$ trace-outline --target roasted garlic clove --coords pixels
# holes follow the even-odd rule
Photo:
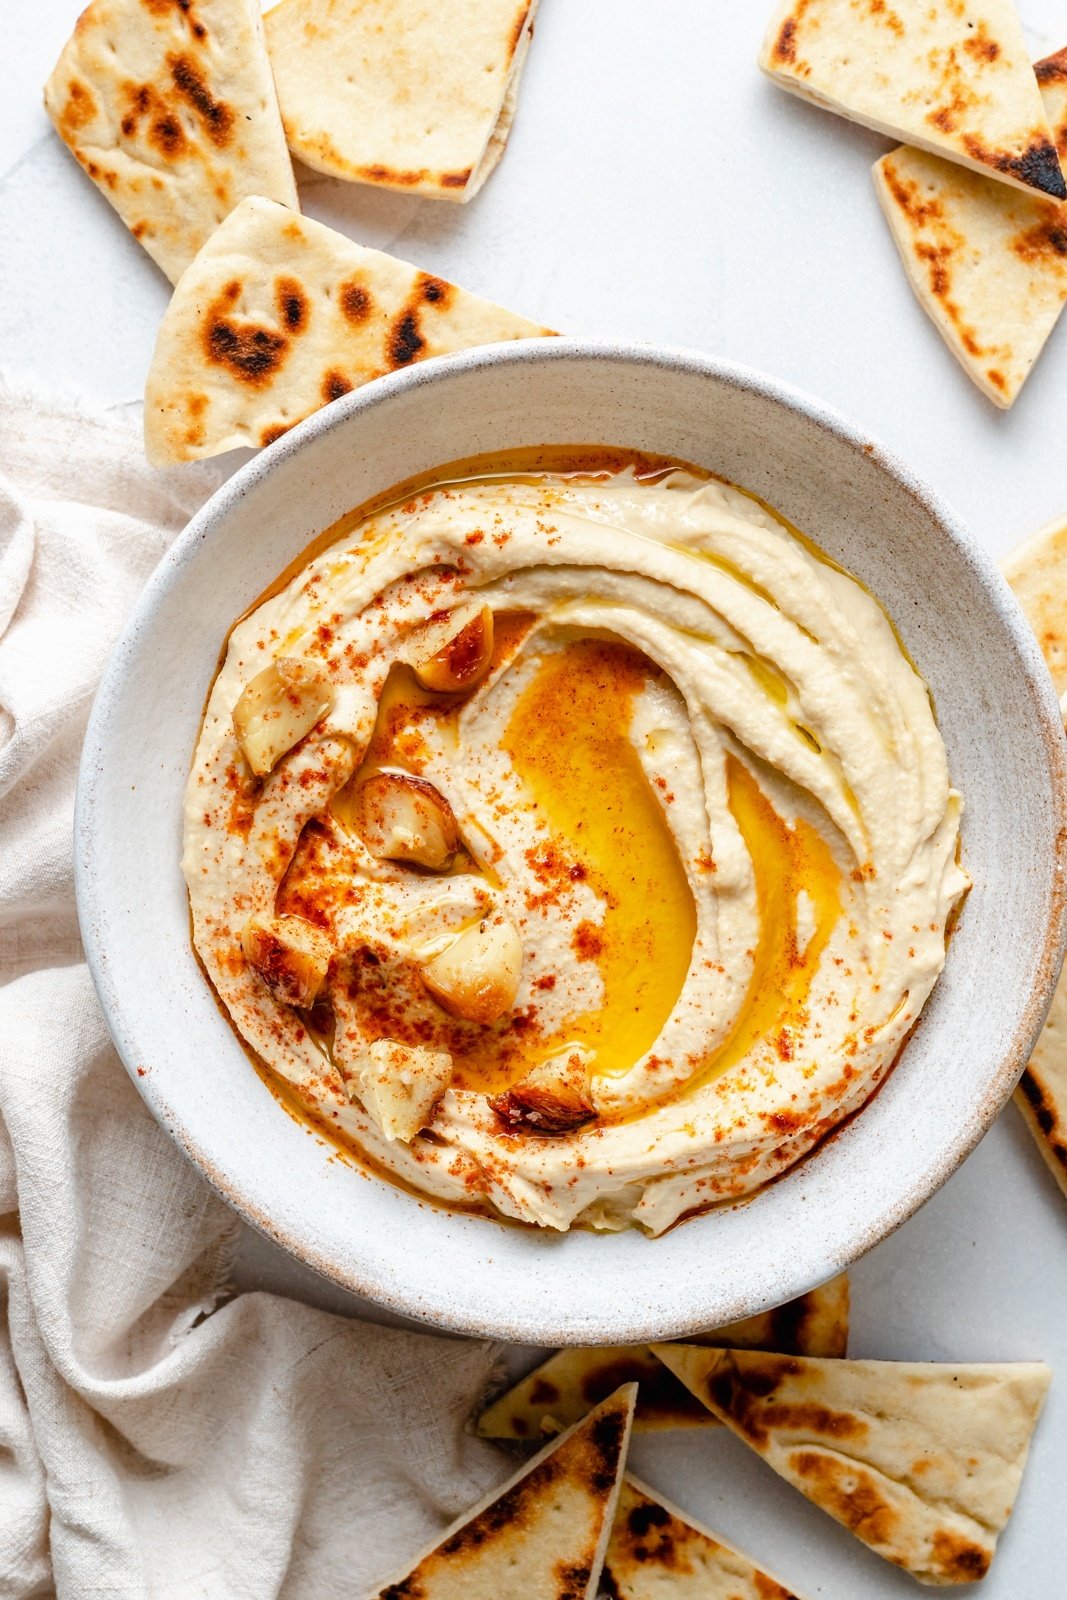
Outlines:
[[[514,924],[503,913],[492,913],[464,931],[447,948],[427,962],[422,969],[423,982],[436,1001],[454,1017],[482,1024],[492,1023],[510,1009],[515,1000],[522,969],[522,944]]]
[[[410,1142],[431,1120],[441,1098],[451,1081],[452,1059],[450,1054],[381,1039],[366,1047],[352,1065],[349,1081],[350,1092],[355,1092],[367,1113],[379,1127],[387,1141]]]
[[[428,781],[406,774],[379,771],[360,785],[355,796],[355,826],[373,857],[414,863],[437,871],[449,866],[459,846],[458,826],[452,809],[445,797]]]
[[[242,945],[246,959],[276,999],[291,1006],[307,1008],[313,1005],[324,983],[333,953],[331,943],[324,933],[301,917],[289,915],[279,917],[253,916],[243,930]]]
[[[262,777],[326,715],[333,705],[334,690],[324,670],[302,660],[282,657],[270,664],[247,684],[233,710],[233,725],[238,742],[253,772]]]
[[[493,652],[494,634],[493,612],[488,605],[473,602],[459,605],[450,612],[434,617],[412,634],[405,644],[401,657],[412,667],[418,681],[426,688],[436,692],[457,693],[471,689],[487,672]]]
[[[581,1051],[573,1051],[567,1055],[538,1064],[508,1090],[490,1100],[491,1107],[509,1126],[544,1133],[561,1133],[583,1126],[595,1118],[597,1113],[589,1092],[588,1067]]]

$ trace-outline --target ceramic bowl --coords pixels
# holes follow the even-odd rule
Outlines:
[[[484,348],[394,374],[327,407],[246,465],[204,505],[153,575],[105,672],[86,739],[76,821],[80,917],[88,959],[114,1040],[149,1108],[211,1183],[248,1221],[325,1276],[393,1310],[454,1331],[545,1344],[641,1341],[696,1333],[783,1301],[840,1271],[906,1219],[960,1165],[1008,1099],[1038,1033],[1061,961],[1064,937],[1065,745],[1057,702],[1033,638],[1000,574],[941,502],[887,451],[821,404],[747,369],[689,353],[550,340]],[[966,798],[962,854],[974,882],[938,985],[894,1071],[870,1104],[807,1159],[751,1200],[697,1216],[664,1236],[544,1233],[439,1210],[337,1159],[280,1108],[241,1051],[193,957],[180,855],[182,793],[207,690],[229,625],[314,536],[358,502],[414,474],[474,453],[553,442],[624,445],[692,460],[767,499],[880,597],[933,692],[955,782]]]

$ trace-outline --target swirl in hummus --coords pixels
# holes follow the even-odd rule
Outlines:
[[[748,494],[682,469],[645,474],[635,465],[600,474],[528,473],[436,485],[359,520],[235,627],[208,703],[187,794],[184,862],[197,952],[245,1044],[371,1165],[424,1196],[552,1228],[638,1226],[657,1234],[688,1213],[751,1191],[787,1168],[873,1093],[917,1018],[945,960],[947,922],[968,884],[957,858],[960,809],[927,691],[874,598]]]

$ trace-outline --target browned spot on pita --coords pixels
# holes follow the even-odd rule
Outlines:
[[[932,1558],[940,1577],[947,1583],[973,1582],[984,1577],[991,1563],[991,1557],[988,1551],[947,1530],[940,1530],[934,1533],[932,1540]]]
[[[627,1531],[637,1539],[645,1539],[652,1529],[669,1527],[673,1520],[670,1513],[662,1506],[652,1503],[643,1503],[632,1507],[626,1520]]]
[[[898,170],[887,159],[882,165],[887,182],[898,205],[911,221],[920,226],[943,219],[943,207],[935,196],[922,197],[918,184],[901,176]]]
[[[152,13],[161,16],[175,10],[182,12],[194,37],[201,41],[207,37],[207,29],[193,14],[192,0],[142,0],[142,4]]]
[[[1018,234],[1011,240],[1010,247],[1022,260],[1029,262],[1047,261],[1053,256],[1061,258],[1067,263],[1067,215],[1061,214]]]
[[[941,203],[935,196],[924,196],[917,183],[903,177],[890,160],[884,160],[882,170],[887,186],[895,202],[911,225],[916,258],[926,265],[931,296],[940,302],[945,313],[954,326],[964,348],[973,356],[981,356],[983,349],[971,327],[964,321],[958,305],[952,297],[953,271],[966,250],[966,242],[961,234],[947,223]],[[923,239],[918,236],[925,231],[930,237]]]
[[[1067,1145],[1054,1136],[1058,1125],[1056,1114],[1046,1103],[1043,1090],[1032,1069],[1028,1067],[1023,1073],[1019,1088],[1032,1109],[1035,1121],[1047,1142],[1048,1148],[1058,1164],[1067,1171]]]
[[[1000,56],[1000,46],[988,33],[984,21],[979,23],[978,28],[963,41],[963,48],[978,61],[993,62]]]
[[[283,436],[293,424],[278,423],[267,427],[262,430],[260,436],[261,446],[266,447]]]
[[[556,1385],[542,1377],[537,1379],[532,1386],[528,1397],[531,1404],[536,1405],[549,1405],[558,1403],[560,1396],[560,1392]],[[597,1400],[604,1397],[599,1395]],[[614,1391],[609,1389],[608,1393]]]
[[[758,1362],[750,1359],[741,1371],[727,1353],[712,1373],[708,1387],[709,1396],[718,1408],[729,1415],[740,1431],[758,1447],[766,1445],[771,1429],[792,1429],[837,1440],[862,1437],[869,1429],[863,1420],[847,1412],[836,1412],[821,1404],[801,1401],[775,1402],[771,1398],[785,1377],[799,1371],[796,1363],[777,1356],[762,1357]]]
[[[108,188],[113,190],[117,183],[117,175],[113,170],[100,168],[97,164],[90,159],[85,157],[81,152],[75,151],[76,159],[82,164],[84,169],[95,182],[104,184]]]
[[[59,119],[60,132],[65,136],[71,135],[91,121],[96,114],[97,108],[96,103],[88,87],[74,79],[69,85],[67,100]]]
[[[560,1475],[561,1466],[551,1455],[478,1515],[440,1545],[441,1555],[450,1556],[479,1546],[490,1537],[509,1527],[520,1528],[530,1521],[531,1512],[535,1512],[545,1491]]]
[[[342,313],[350,323],[357,326],[365,322],[371,314],[373,303],[369,288],[357,279],[353,277],[340,285],[339,297]]]
[[[178,93],[192,108],[200,120],[208,136],[215,145],[221,148],[229,144],[233,135],[234,114],[232,108],[214,97],[193,61],[186,56],[170,53],[166,58],[173,82]]]
[[[400,313],[390,328],[387,344],[387,354],[390,365],[394,367],[406,366],[418,358],[425,346],[425,342],[420,332],[415,311],[409,308]]]
[[[440,181],[443,188],[464,188],[471,178],[472,169],[468,168],[461,171],[441,174]]]
[[[617,1409],[607,1411],[593,1423],[588,1453],[588,1481],[597,1494],[607,1494],[614,1484],[617,1474],[619,1456],[628,1420],[624,1413]]]
[[[752,1574],[752,1580],[760,1600],[798,1600],[798,1597],[762,1572],[755,1570]]]
[[[184,435],[187,445],[195,447],[203,443],[206,433],[205,424],[203,419],[209,405],[209,398],[205,393],[193,391],[185,394],[181,400],[180,409],[189,422]]]
[[[447,308],[452,298],[454,286],[444,280],[425,274],[420,274],[417,280],[417,292],[425,302],[435,305],[438,309],[443,310]]]
[[[808,1327],[818,1314],[817,1304],[813,1297],[805,1295],[778,1307],[769,1314],[770,1326],[768,1345],[775,1350],[802,1350],[809,1345]],[[820,1355],[836,1354],[844,1357],[847,1347],[847,1318],[835,1329],[837,1336],[833,1350],[819,1350]]]
[[[1055,146],[1041,133],[1034,132],[1027,147],[1019,156],[988,150],[976,136],[964,134],[962,141],[967,154],[974,160],[1001,173],[1010,174],[1031,187],[1057,199],[1067,199],[1067,189]]]
[[[508,48],[508,59],[513,55],[523,34],[529,12],[529,5],[524,5],[516,16]]]
[[[188,149],[188,137],[174,109],[152,84],[140,84],[126,83],[122,90],[126,107],[120,123],[121,132],[127,138],[132,138],[139,133],[142,121],[147,118],[148,126],[144,135],[146,142],[160,152],[166,160],[172,161],[184,156]]]
[[[369,182],[399,187],[408,187],[416,185],[423,181],[427,175],[426,170],[403,170],[393,169],[381,164],[375,164],[357,169],[357,176]]]
[[[687,1388],[661,1363],[650,1369],[648,1361],[637,1358],[618,1357],[604,1361],[583,1375],[581,1388],[583,1397],[590,1406],[600,1403],[624,1383],[640,1382],[638,1408],[642,1420],[647,1422],[663,1416],[675,1418],[679,1413],[699,1419],[705,1410]],[[533,1404],[551,1403],[537,1399],[531,1394]]]
[[[789,1468],[807,1484],[807,1491],[816,1503],[868,1543],[875,1546],[891,1544],[901,1515],[886,1499],[876,1478],[858,1463],[815,1451],[795,1451],[789,1458]]]
[[[176,117],[169,112],[154,119],[148,129],[148,139],[167,159],[175,159],[184,153],[187,143],[184,130]]]
[[[324,400],[327,404],[340,398],[352,390],[353,384],[339,371],[331,368],[324,376],[321,388],[321,392]]]
[[[1065,48],[1036,63],[1034,68],[1039,84],[1045,85],[1057,82],[1067,82],[1067,46]]]
[[[131,231],[136,239],[141,240],[148,230],[148,225],[144,220],[132,224]]]
[[[275,300],[279,317],[288,331],[296,333],[305,331],[310,317],[310,304],[300,283],[292,277],[284,276],[275,280]]]
[[[207,308],[202,325],[202,340],[205,357],[210,365],[222,366],[240,381],[255,389],[264,387],[271,381],[284,362],[290,341],[283,334],[244,318],[237,322],[230,314],[241,294],[241,282],[232,279]]]
[[[977,96],[963,85],[956,85],[951,96],[946,102],[927,113],[926,120],[946,134],[953,133],[957,128],[961,119],[977,105]]]
[[[780,30],[774,46],[773,55],[776,60],[785,63],[794,63],[796,59],[796,39],[797,23],[795,18],[791,17],[785,20]]]
[[[559,1600],[583,1600],[586,1595],[592,1569],[589,1564],[559,1563],[555,1570],[555,1574]]]
[[[412,1575],[382,1590],[377,1600],[423,1600],[425,1591],[417,1578]]]

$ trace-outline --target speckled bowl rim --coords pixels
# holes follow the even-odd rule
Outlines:
[[[1038,719],[1054,779],[1050,795],[1061,840],[1067,839],[1067,751],[1058,702],[1035,638],[993,560],[983,551],[947,504],[892,451],[832,408],[799,389],[739,363],[680,348],[568,338],[489,345],[431,360],[379,379],[320,410],[238,469],[204,504],[153,571],[106,666],[92,709],[83,749],[75,811],[75,887],[86,958],[111,1036],[134,1083],[153,1115],[219,1195],[253,1227],[327,1279],[391,1311],[458,1334],[557,1345],[575,1339],[568,1321],[532,1325],[518,1313],[511,1327],[454,1303],[432,1303],[349,1262],[342,1266],[318,1253],[297,1230],[283,1226],[249,1200],[244,1183],[219,1169],[198,1129],[184,1125],[169,1099],[164,1074],[137,1075],[136,1064],[142,1058],[121,995],[114,986],[98,931],[107,888],[94,870],[98,776],[107,754],[111,703],[127,669],[127,657],[165,602],[173,579],[245,495],[321,435],[350,427],[356,417],[406,392],[428,386],[445,388],[453,376],[501,364],[524,366],[580,359],[704,376],[798,412],[880,467],[911,495],[970,565],[1010,636],[1031,691],[1030,713]],[[1067,946],[1067,891],[1063,855],[1049,865],[1052,909],[1043,944],[1035,953],[1033,984],[1011,1040],[994,1073],[983,1084],[982,1106],[910,1192],[892,1195],[841,1253],[807,1257],[775,1300],[763,1296],[762,1305],[776,1304],[831,1277],[897,1229],[948,1180],[988,1130],[1012,1094],[1043,1024]],[[692,1335],[724,1319],[709,1315],[706,1296],[694,1292],[692,1312],[666,1330],[653,1319],[637,1323],[625,1311],[609,1325],[581,1329],[581,1342],[611,1344]],[[699,1218],[684,1225],[698,1237]],[[614,1235],[601,1236],[608,1251]]]

